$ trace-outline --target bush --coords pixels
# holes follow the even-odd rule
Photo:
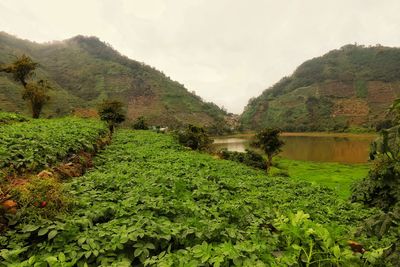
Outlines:
[[[381,130],[388,129],[394,126],[394,124],[392,120],[388,119],[381,121],[376,124],[375,128],[377,132],[380,132]]]
[[[253,151],[246,149],[246,151],[244,154],[243,152],[229,151],[226,149],[224,149],[219,151],[219,156],[223,159],[229,160],[242,163],[248,166],[255,167],[253,168],[265,169],[265,161],[261,154],[259,154]]]
[[[372,168],[369,173],[368,177],[357,183],[353,187],[352,201],[360,201],[369,206],[373,206],[378,207],[386,211],[395,205],[400,202],[400,162],[396,161],[385,155],[381,155],[376,159]]]
[[[374,164],[369,173],[368,177],[357,183],[353,187],[352,201],[360,201],[367,205],[377,207],[387,211],[393,208],[396,204],[400,203],[400,125],[389,129],[383,130],[381,132],[381,136],[372,143],[371,146],[370,158],[374,160]]]
[[[184,130],[181,130],[176,133],[177,138],[179,143],[194,150],[208,150],[213,141],[213,140],[209,138],[209,137],[203,128],[192,125],[188,125]]]
[[[143,116],[139,116],[141,117],[138,117],[132,126],[133,129],[138,130],[148,130],[149,128],[146,122],[145,123],[145,118]]]

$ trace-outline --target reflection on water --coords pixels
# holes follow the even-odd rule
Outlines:
[[[214,141],[213,146],[218,149],[222,149],[225,148],[229,150],[230,151],[245,152],[245,150],[249,145],[249,139],[239,138],[215,138]]]
[[[324,136],[283,136],[281,137],[285,144],[280,155],[288,159],[312,161],[329,162],[354,163],[364,163],[368,161],[369,146],[374,137],[361,135],[359,136],[346,137]],[[213,145],[218,149],[226,148],[231,151],[235,151],[244,152],[249,145],[251,139],[245,138],[229,137],[231,138],[216,138]]]

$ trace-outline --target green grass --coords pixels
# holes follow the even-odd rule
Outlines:
[[[290,174],[290,179],[297,180],[303,180],[330,188],[336,191],[341,198],[346,199],[350,197],[351,193],[350,189],[352,184],[356,181],[366,177],[370,166],[369,164],[352,164],[330,163],[322,163],[292,160],[281,158],[277,158],[275,161],[276,167],[271,170],[272,175],[280,171],[279,169],[285,170]]]

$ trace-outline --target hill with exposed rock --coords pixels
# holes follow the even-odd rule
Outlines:
[[[77,36],[67,40],[41,44],[21,39],[0,31],[0,64],[7,64],[15,60],[15,56],[26,54],[40,64],[36,74],[37,78],[45,79],[49,81],[52,88],[50,92],[51,100],[44,110],[44,117],[50,117],[59,116],[76,112],[90,114],[104,98],[122,101],[126,107],[128,121],[132,121],[143,115],[150,124],[165,126],[177,126],[189,123],[204,126],[219,124],[224,120],[227,114],[215,104],[203,101],[200,97],[190,92],[181,84],[172,80],[161,72],[147,65],[128,58],[122,55],[109,45],[94,37]],[[11,75],[0,73],[0,110],[25,113],[29,114],[27,104],[21,99],[22,86],[13,80]]]
[[[352,128],[372,128],[381,123],[385,120],[386,111],[395,98],[400,97],[400,48],[385,47],[380,45],[369,47],[354,45],[346,45],[339,49],[331,51],[324,55],[307,61],[300,65],[291,76],[282,79],[270,88],[266,90],[258,97],[250,100],[241,117],[241,121],[244,127],[250,129],[257,129],[265,127],[279,127],[287,131],[346,131]]]

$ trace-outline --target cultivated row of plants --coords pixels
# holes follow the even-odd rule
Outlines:
[[[96,143],[100,136],[106,135],[108,132],[106,125],[101,121],[69,117],[68,118],[45,120],[35,120],[31,121],[5,125],[0,127],[0,168],[4,170],[6,175],[23,172],[40,170],[66,158],[69,154],[84,150],[93,150]]]
[[[383,250],[366,242],[361,250],[354,241],[352,251],[347,243],[353,236],[357,224],[373,214],[373,210],[364,209],[359,205],[341,201],[333,191],[304,182],[294,182],[287,178],[267,177],[264,172],[231,161],[217,160],[208,155],[188,150],[179,145],[172,136],[159,134],[148,131],[133,131],[123,130],[116,133],[112,144],[97,156],[95,164],[98,168],[65,185],[65,189],[75,201],[74,207],[69,213],[52,220],[28,216],[19,224],[0,237],[0,258],[4,266],[138,266],[309,266],[361,266],[378,264]]]
[[[5,124],[7,124],[17,122],[22,122],[30,120],[26,117],[22,115],[16,114],[17,113],[1,112],[0,110],[0,125]]]

